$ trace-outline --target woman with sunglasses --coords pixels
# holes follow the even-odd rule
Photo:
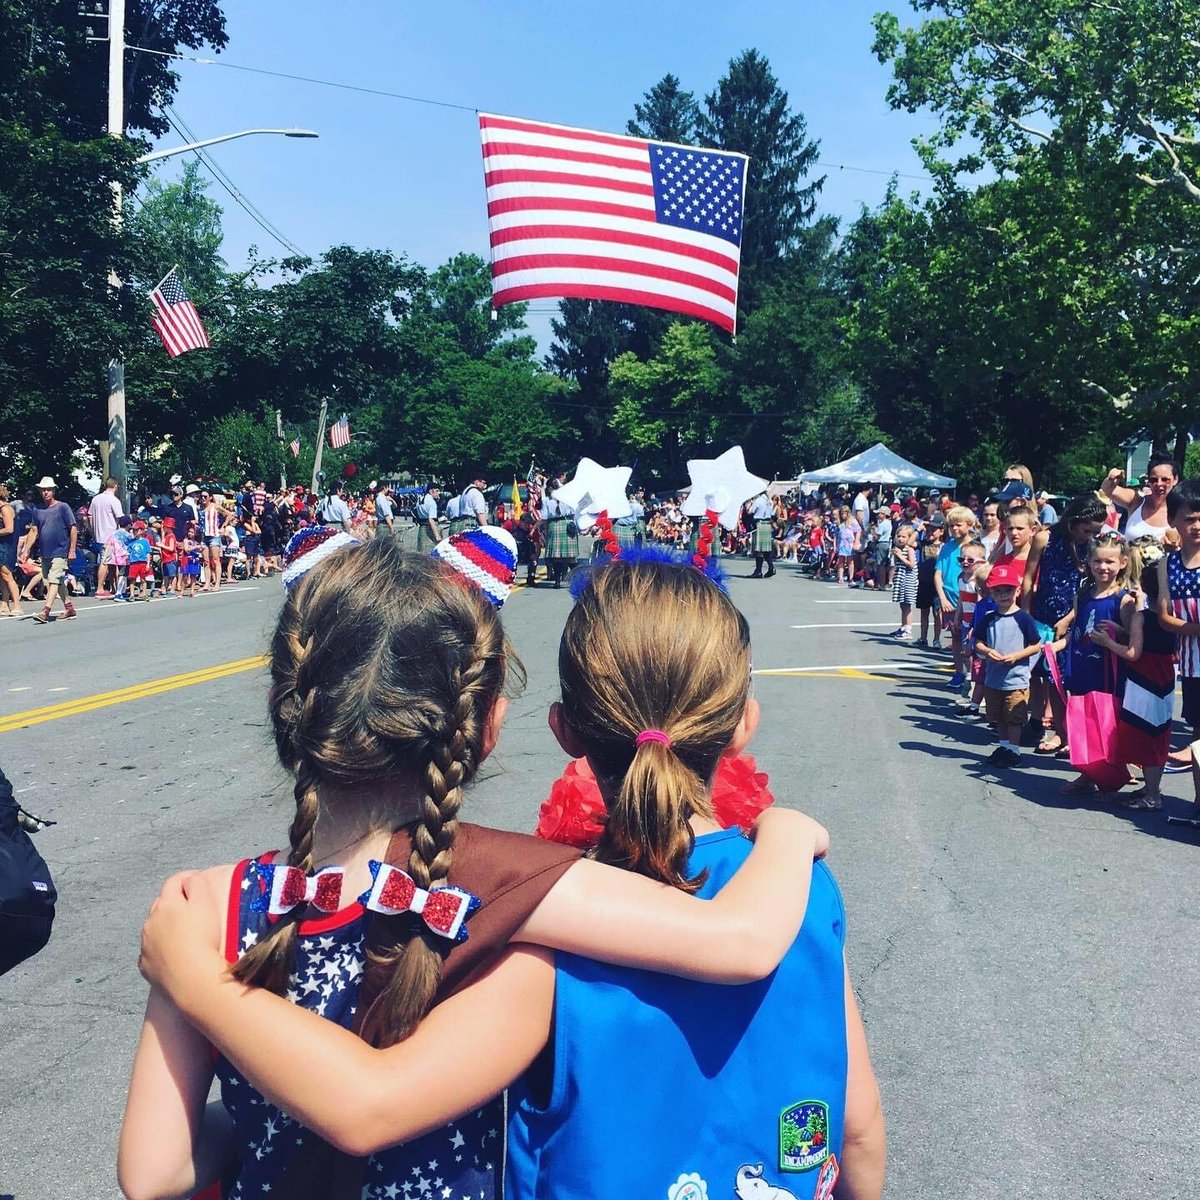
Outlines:
[[[1179,482],[1181,472],[1178,464],[1164,455],[1151,457],[1147,470],[1144,494],[1124,483],[1124,470],[1113,468],[1099,487],[1104,496],[1126,512],[1123,526],[1126,537],[1131,540],[1150,535],[1172,548],[1178,545],[1178,535],[1169,522],[1167,507],[1167,496]]]

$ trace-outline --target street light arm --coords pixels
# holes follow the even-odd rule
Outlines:
[[[253,135],[278,135],[301,138],[316,138],[320,135],[314,131],[302,129],[250,129],[187,143],[176,147],[157,150],[141,156],[135,160],[140,165],[200,149],[219,143]]]

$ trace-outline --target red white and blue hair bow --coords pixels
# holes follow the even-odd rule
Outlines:
[[[372,886],[359,900],[368,910],[386,915],[418,914],[432,932],[451,941],[465,941],[469,937],[465,920],[483,904],[478,897],[462,889],[452,886],[423,889],[403,870],[393,865],[372,860],[369,864],[373,880]]]
[[[296,866],[268,866],[259,867],[265,886],[263,891],[250,901],[252,911],[265,911],[272,916],[280,916],[303,904],[309,904],[323,913],[336,913],[340,904],[344,872],[340,867],[328,867],[308,876]]]

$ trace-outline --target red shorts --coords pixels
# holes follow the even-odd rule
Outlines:
[[[128,580],[135,581],[152,578],[152,574],[149,562],[143,562],[141,563],[130,563],[128,567]]]

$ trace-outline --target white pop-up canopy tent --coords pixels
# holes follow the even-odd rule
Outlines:
[[[801,473],[798,479],[808,483],[865,483],[951,489],[956,486],[956,479],[928,471],[901,457],[881,443],[877,443],[870,448],[851,458],[817,470]]]

